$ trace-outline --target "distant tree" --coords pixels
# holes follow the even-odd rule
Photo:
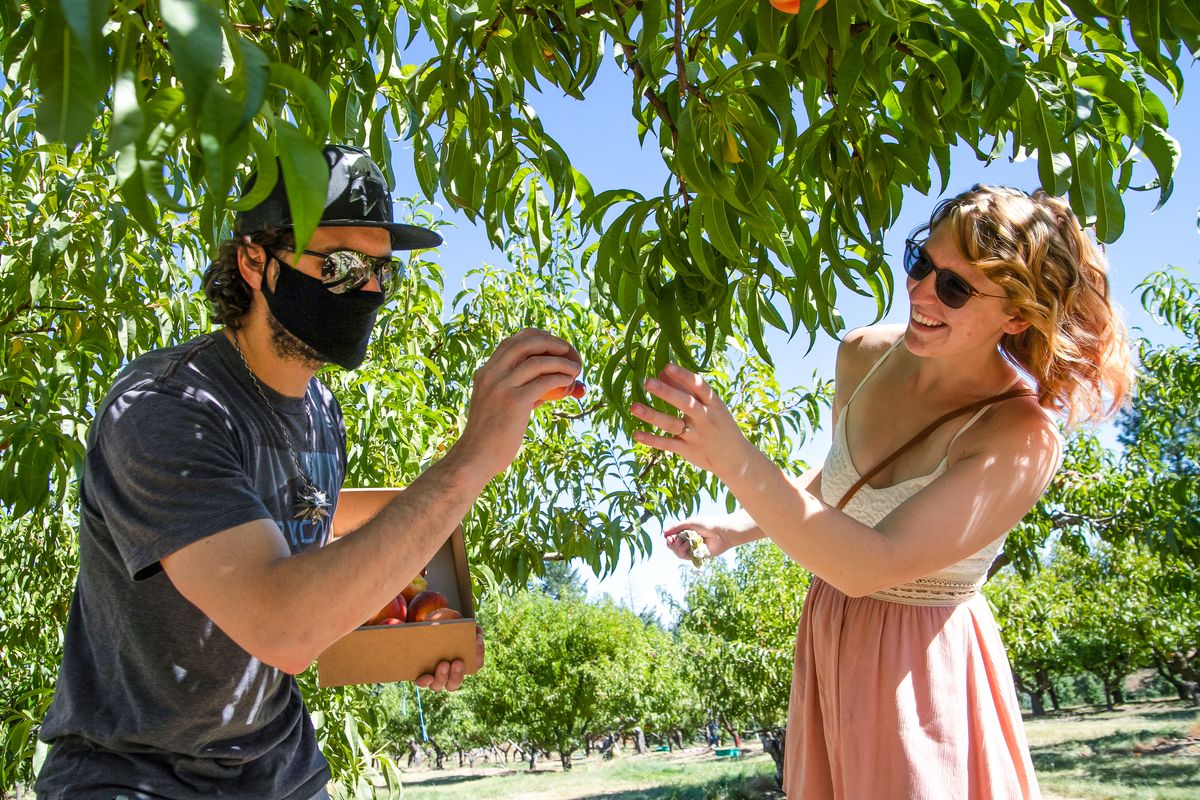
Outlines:
[[[1062,641],[1062,631],[1073,588],[1069,582],[1064,582],[1057,569],[1047,568],[1034,570],[1029,577],[1023,578],[1013,570],[1005,570],[992,577],[985,585],[983,591],[994,611],[1007,652],[1017,690],[1029,696],[1033,716],[1040,717],[1046,714],[1046,699],[1048,695],[1056,711],[1060,704],[1053,678],[1073,671],[1076,663]]]
[[[582,600],[587,598],[587,587],[577,568],[571,563],[561,560],[556,561],[552,560],[546,562],[543,568],[543,574],[536,581],[538,589],[550,597],[557,600]]]
[[[738,548],[733,566],[720,559],[709,561],[686,579],[684,597],[674,608],[676,629],[685,657],[682,668],[699,696],[703,708],[711,709],[719,724],[738,742],[746,725],[762,732],[778,732],[785,724],[790,691],[795,643],[802,605],[809,585],[810,574],[783,554],[772,542],[762,540]]]
[[[397,761],[408,740],[425,743],[442,754],[435,763],[442,769],[445,755],[456,754],[461,767],[467,752],[478,748],[489,747],[498,740],[497,732],[486,725],[475,710],[476,702],[472,681],[467,681],[459,691],[453,693],[420,691],[413,684],[391,684],[382,688],[377,700],[381,713],[386,720],[384,740],[390,752],[396,753]]]
[[[1200,496],[1200,356],[1200,287],[1180,270],[1172,269],[1152,273],[1141,286],[1143,306],[1164,324],[1166,335],[1182,338],[1182,344],[1154,344],[1144,337],[1134,342],[1139,354],[1139,373],[1130,404],[1118,419],[1120,451],[1105,448],[1093,432],[1079,431],[1068,440],[1064,463],[1037,505],[1008,536],[1002,556],[991,567],[995,573],[1011,562],[1026,577],[1036,570],[1042,547],[1057,537],[1082,550],[1093,537],[1118,546],[1137,540],[1166,561],[1177,558],[1194,570],[1200,570],[1200,510],[1194,500]]]
[[[554,599],[541,592],[523,592],[495,603],[499,606],[487,619],[490,645],[487,664],[473,679],[472,695],[482,724],[518,733],[532,754],[540,750],[557,752],[565,770],[572,768],[572,751],[583,746],[587,737],[640,718],[657,700],[655,670],[667,672],[672,668],[663,638],[642,623],[632,611],[618,607],[608,599],[598,603]]]

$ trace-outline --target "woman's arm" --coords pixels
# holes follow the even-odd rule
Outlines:
[[[746,454],[744,467],[729,471],[723,480],[760,526],[788,555],[849,596],[862,596],[928,575],[966,558],[1011,529],[1037,502],[1057,467],[1060,443],[1050,423],[1013,425],[1028,413],[1006,411],[993,419],[988,431],[973,432],[971,451],[953,459],[945,472],[872,528],[823,503],[820,498],[781,479],[778,469],[758,452]]]
[[[702,537],[711,557],[715,557],[735,547],[764,538],[766,534],[750,514],[744,509],[739,509],[731,513],[714,517],[706,516],[689,517],[665,529],[663,533],[669,548],[680,558],[686,560],[691,558],[690,547],[679,535],[685,530],[693,530]],[[799,488],[820,494],[821,467],[814,467],[798,477],[785,478]]]
[[[678,454],[721,479],[760,528],[791,557],[848,595],[863,595],[927,575],[967,557],[1012,528],[1037,501],[1057,467],[1061,444],[1054,426],[1032,399],[1007,400],[955,443],[947,471],[891,513],[874,529],[824,504],[814,487],[798,487],[748,442],[719,398],[701,378],[672,364],[664,372],[662,381],[648,381],[647,389],[685,413],[691,429],[683,436],[659,436],[638,432],[636,441]],[[634,412],[645,419],[644,408]]]

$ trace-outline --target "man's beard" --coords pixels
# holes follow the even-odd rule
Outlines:
[[[310,346],[285,329],[268,309],[266,317],[272,339],[272,343],[276,353],[281,359],[298,361],[307,368],[315,371],[329,362]]]

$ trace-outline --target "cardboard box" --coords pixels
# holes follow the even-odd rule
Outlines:
[[[358,628],[337,641],[319,656],[316,663],[318,683],[321,687],[416,680],[420,675],[433,672],[439,661],[463,659],[466,675],[478,671],[474,610],[462,529],[458,526],[427,566],[429,588],[445,594],[449,605],[463,613],[463,619]],[[348,534],[376,515],[401,489],[342,489],[334,520],[334,537]]]

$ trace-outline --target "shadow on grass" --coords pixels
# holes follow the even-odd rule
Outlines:
[[[784,800],[784,795],[778,789],[773,776],[762,776],[746,777],[730,776],[702,784],[690,786],[661,786],[653,788],[603,793],[581,797],[576,800]]]
[[[1050,746],[1031,748],[1031,755],[1036,771],[1048,775],[1059,773],[1074,773],[1102,783],[1134,787],[1175,787],[1200,786],[1200,759],[1170,751],[1159,753],[1135,753],[1134,744],[1154,742],[1162,736],[1160,731],[1139,730],[1122,732],[1086,740],[1076,740]]]
[[[424,778],[420,780],[413,780],[410,785],[414,788],[437,787],[448,786],[517,775],[549,775],[562,774],[555,770],[532,770],[498,770],[494,772],[477,773],[461,775],[449,774],[438,777]]]
[[[1086,720],[1091,718],[1105,716],[1114,716],[1126,714],[1143,717],[1157,721],[1166,721],[1189,722],[1195,719],[1200,707],[1185,704],[1181,701],[1158,701],[1154,704],[1141,704],[1121,705],[1110,711],[1103,706],[1093,706],[1065,708],[1058,711],[1049,711],[1038,718],[1026,713],[1022,715],[1025,722]]]

